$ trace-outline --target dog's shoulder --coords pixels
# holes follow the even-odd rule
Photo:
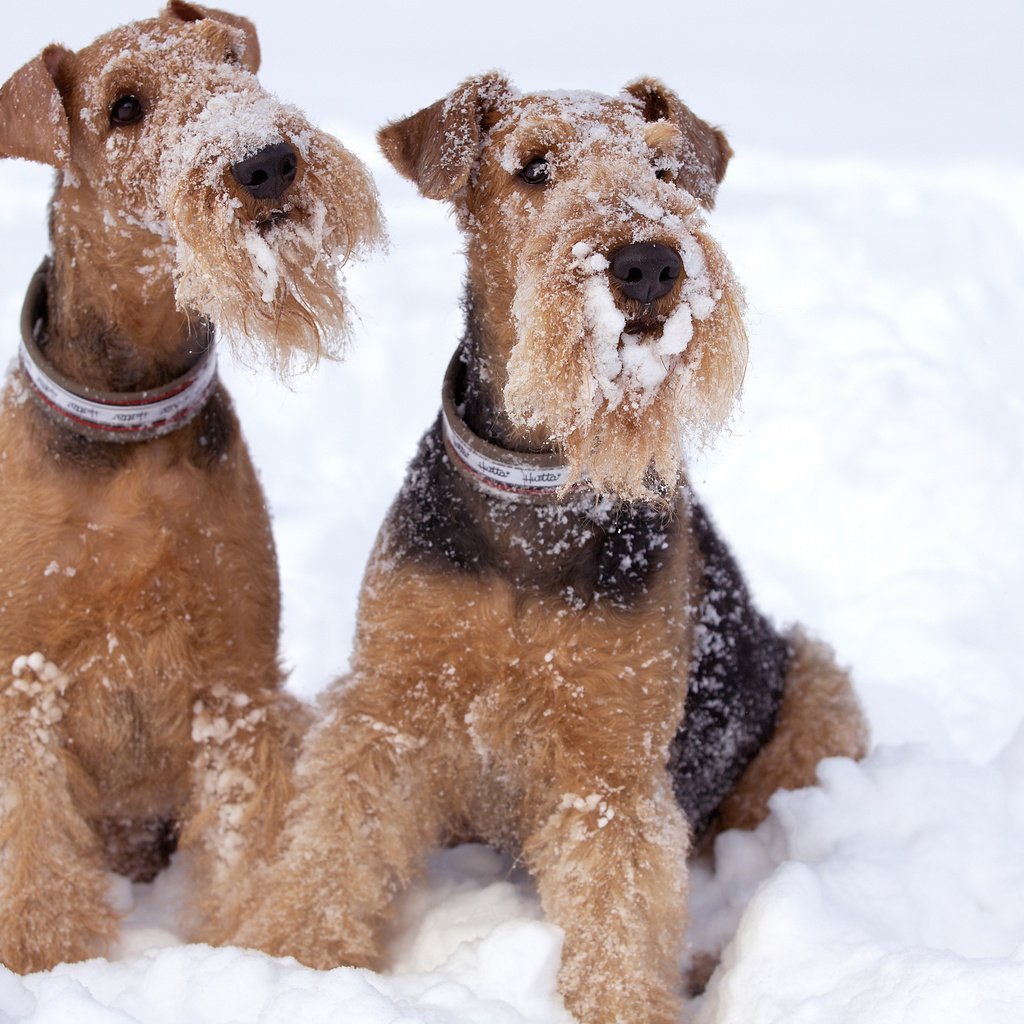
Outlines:
[[[786,670],[791,654],[787,642],[756,606],[737,563],[700,502],[690,500],[688,520],[702,560],[701,596],[695,611],[695,639],[687,692],[684,721],[671,747],[669,768],[676,794],[697,838],[705,832],[724,798],[774,730],[782,697]]]

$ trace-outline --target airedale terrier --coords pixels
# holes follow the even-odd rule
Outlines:
[[[534,876],[547,916],[566,932],[560,983],[568,1008],[583,1022],[677,1021],[687,893],[686,853],[711,823],[753,825],[774,789],[811,784],[820,757],[863,754],[867,730],[848,678],[824,647],[795,632],[782,637],[752,605],[742,577],[682,473],[683,438],[707,438],[725,421],[743,378],[747,351],[739,289],[704,220],[731,153],[725,138],[656,80],[638,80],[616,98],[578,93],[519,95],[498,75],[469,80],[445,99],[380,131],[379,140],[389,160],[427,196],[452,202],[468,242],[467,332],[445,378],[442,415],[426,435],[377,540],[364,580],[351,674],[330,692],[325,717],[310,733],[297,773],[301,783],[276,863],[237,939],[317,965],[378,963],[380,931],[395,893],[419,871],[430,848],[448,837],[472,835],[520,855]]]
[[[213,327],[237,341],[250,338],[278,370],[336,348],[345,324],[345,304],[336,287],[336,266],[354,248],[372,242],[380,230],[376,191],[362,165],[335,141],[260,88],[255,28],[243,18],[173,0],[158,17],[115,29],[77,52],[50,45],[0,88],[0,156],[26,158],[56,167],[56,190],[49,210],[52,253],[33,279],[24,308],[20,360],[8,378],[0,406],[0,823],[0,962],[20,973],[102,953],[116,932],[118,916],[108,902],[108,868],[138,879],[152,877],[177,842],[189,852],[198,895],[189,934],[212,941],[232,926],[254,850],[264,845],[288,793],[305,710],[280,690],[278,574],[267,508],[227,393],[216,376]]]

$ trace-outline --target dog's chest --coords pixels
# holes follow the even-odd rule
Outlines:
[[[539,507],[485,500],[462,485],[438,452],[438,441],[430,432],[389,518],[364,589],[359,648],[353,664],[379,683],[382,660],[403,691],[395,695],[414,724],[444,716],[448,735],[461,735],[482,779],[522,777],[526,763],[542,776],[547,770],[541,762],[587,754],[599,736],[609,757],[640,758],[662,766],[682,715],[693,642],[691,608],[697,599],[701,563],[691,533],[657,509],[602,510],[594,505]]]
[[[190,545],[172,521],[145,529],[140,519],[138,532],[122,528],[109,532],[101,526],[78,548],[78,560],[66,556],[60,582],[52,603],[65,611],[63,623],[52,622],[43,643],[69,679],[61,728],[65,745],[96,789],[102,807],[120,806],[127,815],[134,804],[146,809],[171,800],[187,767],[192,707],[199,684],[207,668],[208,630],[216,593],[204,568],[205,559],[189,553]],[[153,780],[159,780],[160,794],[152,792]]]
[[[249,647],[274,646],[277,622],[276,575],[259,494],[238,510],[222,497],[233,488],[182,460],[168,458],[169,446],[152,445],[117,473],[69,475],[65,466],[8,462],[0,475],[3,554],[0,564],[0,650],[9,659],[37,651],[67,678],[57,728],[63,745],[82,769],[81,800],[108,806],[160,806],[150,787],[155,779],[167,791],[177,790],[190,751],[192,707],[202,686],[232,683],[232,672],[245,675]]]
[[[123,661],[132,637],[162,634],[171,619],[188,621],[215,597],[209,589],[216,576],[213,570],[218,557],[218,541],[203,512],[203,493],[186,474],[170,474],[177,479],[152,481],[147,474],[122,474],[105,488],[91,481],[73,487],[47,487],[48,480],[41,480],[32,496],[34,516],[12,516],[5,529],[8,596],[3,618],[20,626],[15,632],[24,644],[34,638],[48,658],[57,661],[74,639],[91,647],[81,661],[109,660],[112,673]]]
[[[382,554],[389,559],[414,562],[438,572],[480,577],[497,575],[523,595],[543,593],[581,608],[597,600],[626,610],[644,603],[665,573],[666,565],[675,561],[679,545],[678,520],[663,509],[641,503],[621,508],[586,491],[561,501],[535,503],[497,496],[464,479],[446,454],[439,424],[435,424],[424,436],[384,528]]]
[[[399,711],[404,730],[417,734],[442,732],[455,760],[467,767],[461,783],[478,806],[519,800],[523,788],[553,777],[558,764],[590,762],[594,771],[640,765],[664,768],[668,746],[682,717],[692,638],[690,618],[676,611],[682,579],[669,565],[658,586],[628,610],[600,600],[581,608],[561,595],[524,594],[499,576],[439,573],[414,564],[391,566],[378,563],[364,590],[361,638],[352,666],[363,687]]]
[[[682,712],[688,666],[689,624],[655,599],[627,611],[601,606],[576,609],[555,598],[519,606],[504,620],[498,619],[486,637],[479,637],[474,664],[465,667],[471,696],[465,717],[466,730],[482,763],[515,762],[539,756],[583,753],[599,735],[611,756],[630,751],[633,756],[650,756],[668,743]]]

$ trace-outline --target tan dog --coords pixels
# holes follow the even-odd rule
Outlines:
[[[280,690],[278,574],[267,509],[229,399],[217,379],[210,322],[235,341],[258,337],[267,361],[280,370],[336,348],[344,328],[345,306],[337,291],[335,266],[380,233],[375,189],[361,165],[339,144],[262,90],[255,77],[260,51],[253,26],[242,18],[173,1],[159,17],[114,30],[76,53],[51,45],[0,88],[0,155],[40,161],[58,169],[50,219],[53,252],[33,281],[25,307],[21,361],[6,383],[0,418],[0,962],[20,973],[102,953],[117,930],[117,917],[107,900],[107,868],[141,879],[153,876],[177,843],[190,851],[199,896],[190,934],[211,941],[232,928],[254,854],[267,842],[288,787],[303,711]]]
[[[581,94],[520,95],[494,75],[468,81],[447,98],[379,133],[384,152],[425,196],[452,201],[468,243],[467,334],[448,371],[440,420],[429,430],[379,536],[363,585],[352,674],[330,693],[326,717],[310,735],[299,767],[301,784],[276,867],[237,939],[320,966],[379,963],[381,929],[395,894],[420,870],[429,848],[451,836],[474,835],[520,855],[533,873],[547,916],[566,931],[560,985],[569,1009],[583,1022],[676,1022],[687,896],[686,853],[713,822],[753,825],[776,787],[810,784],[821,756],[864,753],[867,731],[848,679],[824,648],[795,633],[784,639],[753,607],[738,569],[682,477],[682,434],[710,435],[726,417],[742,381],[746,357],[740,293],[703,220],[731,154],[725,139],[657,81],[639,81],[618,98]]]

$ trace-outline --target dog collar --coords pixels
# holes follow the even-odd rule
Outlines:
[[[461,351],[456,351],[447,368],[442,391],[442,433],[447,454],[454,465],[480,489],[493,496],[534,503],[555,502],[568,485],[570,490],[586,485],[583,479],[570,486],[571,468],[557,453],[523,453],[505,449],[476,435],[459,415],[455,399],[456,387],[461,367]]]
[[[192,420],[204,405],[216,381],[216,361],[212,328],[202,320],[197,344],[202,350],[198,361],[184,374],[157,388],[134,392],[106,392],[73,382],[54,368],[45,357],[36,339],[39,326],[46,318],[46,274],[49,262],[47,258],[33,276],[22,311],[19,358],[23,378],[32,397],[45,412],[80,435],[95,441],[131,442],[153,439],[177,430]]]

